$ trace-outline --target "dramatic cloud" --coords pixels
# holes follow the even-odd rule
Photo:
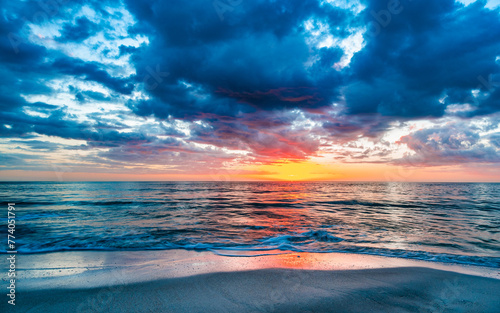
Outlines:
[[[436,1],[428,0],[417,1],[401,0],[401,5],[392,11],[387,7],[392,1],[367,1],[367,7],[362,14],[369,30],[365,33],[366,47],[354,56],[351,65],[354,81],[346,88],[346,102],[352,114],[375,112],[385,115],[407,117],[417,117],[442,116],[447,106],[454,104],[470,104],[475,107],[467,115],[492,113],[499,110],[497,92],[482,99],[473,95],[473,89],[488,93],[492,87],[487,82],[489,76],[500,74],[500,64],[498,60],[500,53],[500,26],[499,11],[484,8],[485,1],[477,1],[465,7],[451,0]],[[496,107],[489,102],[496,102]]]
[[[498,119],[493,122],[497,125],[491,125],[490,123],[473,125],[462,122],[450,122],[440,127],[436,127],[419,130],[401,138],[400,142],[405,144],[416,153],[402,160],[410,163],[421,165],[429,165],[465,163],[473,162],[482,163],[496,163],[500,162],[500,152],[498,145],[498,133],[491,134],[490,129],[496,130],[498,126]]]
[[[228,168],[242,172],[246,166],[313,160],[326,163],[373,163],[428,166],[456,164],[499,164],[500,137],[498,113],[500,109],[500,9],[494,3],[485,1],[419,0],[316,1],[142,0],[72,2],[56,0],[33,2],[1,2],[0,29],[0,151],[3,161],[1,169],[47,169],[56,165],[80,171],[192,173]]]

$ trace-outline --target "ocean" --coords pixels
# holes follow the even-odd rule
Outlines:
[[[408,183],[388,182],[378,183],[338,182],[57,182],[2,182],[0,186],[0,196],[5,202],[1,228],[7,233],[7,202],[14,202],[16,210],[16,241],[18,253],[40,253],[79,250],[161,250],[173,249],[208,250],[222,255],[249,257],[290,251],[305,252],[347,252],[500,268],[500,183]],[[5,245],[0,248],[1,253],[7,252]]]

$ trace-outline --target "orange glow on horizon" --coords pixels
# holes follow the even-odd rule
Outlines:
[[[252,170],[264,173],[257,175],[237,175],[241,178],[251,180],[290,181],[381,181],[436,182],[498,182],[498,175],[487,170],[487,168],[465,168],[459,165],[427,167],[422,167],[400,166],[388,164],[376,163],[341,163],[323,164],[309,161],[295,162],[285,162],[251,167]]]
[[[161,172],[157,173],[111,172],[104,173],[86,172],[29,171],[17,170],[6,170],[0,171],[0,181],[134,181],[286,181],[290,182],[297,181],[375,181],[442,182],[499,182],[498,173],[486,166],[466,167],[458,165],[427,167],[408,167],[377,163],[339,163],[325,164],[310,161],[290,162],[285,162],[263,165],[243,166],[239,168],[203,169],[194,169],[188,172],[175,173]]]
[[[286,161],[257,166],[256,170],[270,174],[262,174],[257,176],[263,177],[267,180],[284,181],[303,181],[320,180],[331,179],[336,176],[328,166],[310,162],[295,162]],[[249,177],[254,177],[257,175],[249,175]]]

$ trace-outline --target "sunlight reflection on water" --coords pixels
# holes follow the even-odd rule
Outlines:
[[[18,212],[19,252],[31,252],[73,250],[172,249],[223,250],[265,251],[274,249],[317,252],[353,252],[493,266],[499,265],[500,249],[499,235],[500,223],[500,184],[432,183],[393,183],[265,182],[158,182],[86,183],[0,183],[0,196],[11,199],[15,194]]]

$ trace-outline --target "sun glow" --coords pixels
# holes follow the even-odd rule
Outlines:
[[[265,178],[270,180],[285,181],[300,181],[321,180],[325,180],[335,178],[336,175],[329,166],[306,161],[302,162],[283,161],[270,164],[257,166],[256,170],[267,173],[263,175],[258,175],[262,178]]]

